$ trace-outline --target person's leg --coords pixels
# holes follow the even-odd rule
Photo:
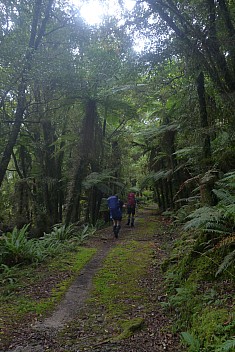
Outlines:
[[[119,232],[121,228],[121,224],[122,218],[121,217],[117,220],[116,235],[116,239],[118,236]]]
[[[128,227],[130,225],[131,213],[131,209],[128,205],[127,210],[128,218],[127,223]]]
[[[117,224],[117,220],[113,219],[113,230],[114,234],[116,234]]]
[[[134,227],[135,213],[135,208],[133,208],[131,214],[131,227]]]

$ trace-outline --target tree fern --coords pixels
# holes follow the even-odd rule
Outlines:
[[[212,190],[217,197],[218,203],[214,206],[205,206],[195,210],[187,218],[188,220],[184,227],[187,230],[194,228],[200,229],[202,231],[217,235],[213,242],[214,246],[211,250],[217,250],[222,247],[230,245],[234,243],[235,209],[235,172],[232,172],[225,175],[223,179],[216,183],[217,189]],[[233,264],[235,263],[235,251],[234,249],[224,257],[221,264],[219,266],[215,276],[217,276]]]
[[[204,206],[192,212],[187,218],[189,219],[187,223],[185,224],[184,229],[187,230],[193,228],[200,228],[206,230],[207,228],[211,228],[212,223],[213,224],[219,224],[223,223],[223,214],[220,209],[218,209],[215,207]]]
[[[114,185],[119,186],[117,187],[121,189],[123,188],[123,184],[117,181],[115,177],[113,176],[112,175],[112,171],[107,171],[99,173],[97,172],[93,172],[91,173],[83,180],[82,185],[86,190],[93,188],[91,187],[95,187],[97,188],[104,193],[109,194],[113,191],[112,190],[109,186],[110,185]]]
[[[161,170],[158,172],[152,172],[150,173],[142,180],[141,187],[142,188],[149,186],[151,186],[155,185],[156,182],[162,179],[166,179],[170,176],[172,175],[172,170]]]
[[[222,204],[226,206],[227,205],[231,205],[229,204],[235,203],[235,195],[230,192],[229,190],[223,189],[214,189],[213,192],[217,197],[219,199],[219,203],[220,205]]]

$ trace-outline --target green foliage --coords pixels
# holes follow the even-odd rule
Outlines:
[[[223,260],[223,261],[219,266],[217,271],[215,275],[217,276],[218,275],[224,271],[227,270],[228,267],[232,266],[235,262],[235,250],[234,250],[227,255],[225,257]]]
[[[169,293],[168,302],[164,303],[166,308],[174,309],[175,315],[177,319],[175,326],[176,331],[186,331],[181,334],[182,340],[189,346],[187,351],[194,352],[196,351],[205,352],[223,351],[223,347],[233,350],[232,342],[234,327],[234,311],[231,307],[231,300],[233,297],[233,285],[234,275],[228,275],[227,267],[231,265],[234,261],[234,249],[225,257],[223,263],[219,266],[221,258],[234,243],[234,235],[227,231],[230,236],[225,237],[224,231],[207,231],[213,223],[216,228],[221,208],[220,209],[216,207],[204,207],[195,211],[192,220],[194,222],[188,222],[188,229],[186,233],[182,233],[181,238],[175,242],[171,255],[167,263],[166,281],[168,286]],[[206,233],[198,237],[199,230],[203,230]],[[196,248],[202,245],[203,252]],[[218,274],[223,272],[224,276],[219,278]],[[212,235],[211,240],[207,238],[207,234]],[[212,241],[218,237],[219,241],[218,243]],[[211,249],[206,249],[207,244]],[[206,239],[206,243],[201,242]],[[192,232],[195,227],[198,228]],[[226,227],[226,223],[222,225]],[[228,278],[224,281],[224,277]],[[225,341],[229,341],[227,345]]]
[[[66,226],[62,224],[54,225],[52,232],[47,234],[44,233],[44,236],[39,239],[28,239],[28,229],[29,225],[26,225],[21,229],[14,228],[13,231],[2,236],[0,243],[0,249],[1,261],[3,272],[9,266],[25,263],[38,263],[43,261],[50,256],[52,257],[60,253],[65,246],[70,247],[70,241],[75,241],[80,244],[86,240],[88,236],[92,235],[96,230],[95,226],[85,225],[79,230],[75,230],[74,225]]]
[[[220,233],[230,234],[232,231],[235,224],[235,197],[234,193],[235,187],[235,172],[225,175],[221,180],[216,183],[217,188],[213,190],[218,200],[217,204],[214,206],[205,206],[198,209],[188,216],[189,220],[185,226],[185,229],[196,228],[202,229],[204,231],[211,231],[215,233],[222,234]]]
[[[204,206],[192,212],[188,217],[189,221],[185,224],[184,229],[187,230],[194,228],[200,229],[204,231],[205,232],[212,232],[218,234],[231,233],[228,228],[227,225],[223,210],[220,208],[214,207]]]
[[[150,173],[142,179],[141,188],[142,189],[146,187],[150,187],[155,185],[156,182],[160,180],[164,180],[168,178],[168,177],[172,175],[172,170],[163,170],[156,172],[152,172]]]
[[[25,262],[31,262],[39,260],[42,255],[41,248],[40,244],[38,246],[38,241],[33,239],[29,240],[28,237],[28,231],[29,225],[25,225],[20,229],[14,228],[12,232],[8,232],[2,236],[0,244],[1,264],[14,265]]]
[[[49,237],[50,237],[51,241],[59,241],[63,242],[72,238],[74,233],[74,226],[75,225],[71,224],[67,226],[63,224],[56,224],[58,225],[54,225],[52,232],[48,234],[44,234],[44,238]]]
[[[183,228],[186,230],[196,228],[207,234],[211,234],[215,240],[210,242],[210,248],[219,249],[226,246],[232,248],[232,243],[234,243],[233,231],[235,224],[235,198],[234,194],[235,186],[235,172],[231,172],[227,174],[220,180],[216,184],[217,188],[213,190],[218,200],[217,204],[214,206],[205,206],[195,210],[188,217],[188,221]],[[234,263],[235,254],[233,248],[232,251],[227,254],[224,250],[225,255],[216,273],[216,277]],[[232,240],[228,241],[230,237]],[[207,246],[209,243],[207,240]]]
[[[216,351],[217,352],[230,352],[234,351],[235,347],[235,339],[231,339],[233,340],[228,340],[223,343]]]
[[[82,230],[79,231],[77,235],[77,237],[80,243],[83,243],[88,237],[93,235],[96,231],[96,227],[92,226],[93,225],[86,224],[85,226],[84,224]]]
[[[121,186],[119,185],[121,184],[117,182],[116,178],[112,176],[113,172],[105,170],[105,171],[101,173],[95,172],[90,173],[84,180],[82,184],[85,189],[90,189],[94,187],[95,187],[105,194],[110,194],[112,191],[111,185],[114,184]],[[122,189],[123,185],[121,185]]]
[[[182,332],[181,335],[183,339],[183,340],[189,347],[189,348],[188,352],[200,352],[200,342],[196,339],[188,332]]]
[[[142,299],[144,299],[144,288],[137,284],[140,278],[144,276],[151,259],[152,248],[150,244],[143,245],[135,241],[121,244],[112,249],[106,258],[103,266],[94,280],[94,287],[91,298],[91,302],[100,306],[104,306],[109,316],[116,317],[121,316],[131,309],[126,303],[130,297],[134,305],[141,305]]]
[[[202,345],[206,350],[210,351],[214,351],[215,347],[222,341],[222,338],[225,334],[225,329],[224,322],[228,320],[229,316],[229,312],[225,309],[221,308],[214,309],[212,306],[208,306],[193,316],[192,324],[192,328],[193,334],[199,337]]]

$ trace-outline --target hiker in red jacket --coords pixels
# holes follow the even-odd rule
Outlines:
[[[136,202],[135,193],[131,192],[128,194],[127,201],[127,210],[128,218],[127,225],[129,226],[131,223],[131,227],[134,227],[135,214],[136,206]]]

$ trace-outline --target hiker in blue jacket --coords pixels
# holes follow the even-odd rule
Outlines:
[[[123,204],[124,204],[118,197],[117,195],[112,195],[114,196],[110,196],[107,201],[108,201],[108,205],[110,212],[110,218],[112,219],[113,223],[113,231],[116,238],[118,238],[118,235],[121,227],[122,213]]]

